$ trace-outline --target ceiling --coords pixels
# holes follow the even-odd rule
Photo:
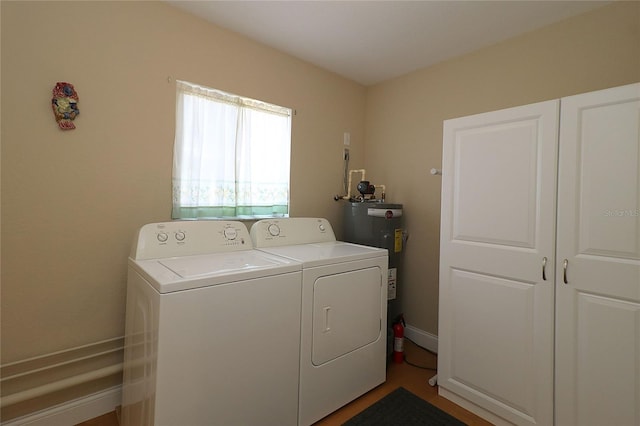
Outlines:
[[[203,18],[217,25],[365,85],[372,85],[446,60],[608,4],[611,1],[576,0],[562,1],[522,0],[500,1],[402,1],[398,0],[376,1],[241,1],[202,1],[168,0],[170,4]]]

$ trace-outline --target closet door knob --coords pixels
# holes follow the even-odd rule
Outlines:
[[[563,280],[565,284],[568,284],[567,275],[568,260],[566,258],[563,263]]]
[[[547,280],[546,277],[546,269],[547,257],[543,257],[542,264],[542,278],[545,282]]]

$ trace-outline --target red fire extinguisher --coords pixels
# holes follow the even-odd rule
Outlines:
[[[393,359],[394,363],[403,363],[404,359],[404,354],[403,350],[404,344],[404,330],[405,324],[404,319],[402,314],[397,317],[397,318],[393,326],[394,342],[393,355]]]

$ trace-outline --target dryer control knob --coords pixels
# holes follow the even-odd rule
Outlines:
[[[175,235],[176,240],[180,241],[184,241],[186,237],[186,235],[184,231],[177,231]]]
[[[166,233],[162,232],[161,232],[157,234],[157,240],[162,243],[167,241],[168,240],[168,236]]]
[[[229,240],[235,240],[237,236],[237,232],[235,228],[225,228],[223,234],[224,232],[224,237]]]
[[[274,237],[279,235],[280,234],[280,230],[279,226],[275,224],[271,224],[268,228],[269,234]]]
[[[321,224],[320,223],[319,228],[321,232],[325,232],[326,228],[324,225],[325,224]]]

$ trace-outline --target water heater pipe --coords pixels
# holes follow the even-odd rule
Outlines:
[[[379,188],[382,190],[381,195],[381,201],[383,202],[385,201],[385,197],[386,189],[385,185],[375,185],[373,186],[377,189]]]
[[[334,197],[335,200],[344,199],[348,200],[351,199],[352,174],[355,173],[360,173],[362,174],[361,181],[365,181],[365,176],[366,170],[364,169],[356,169],[354,170],[350,170],[349,172],[348,185],[347,194],[344,196],[338,196]]]

